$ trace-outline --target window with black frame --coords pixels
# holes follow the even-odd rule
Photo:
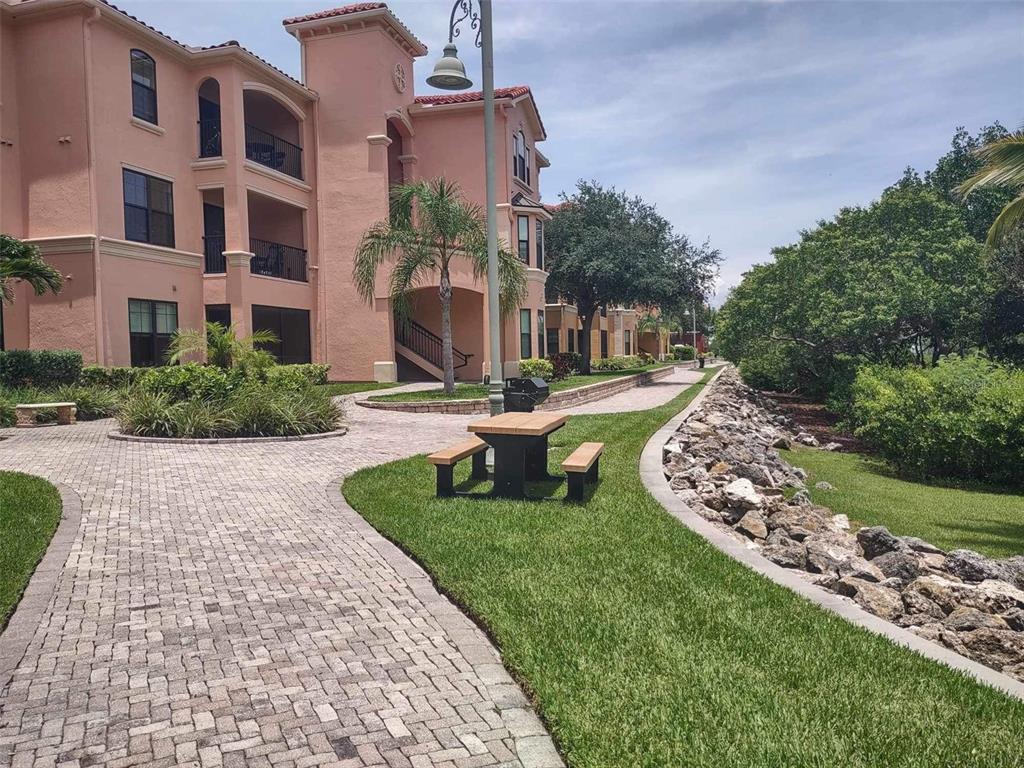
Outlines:
[[[174,248],[173,186],[171,182],[128,169],[123,169],[125,236],[127,240]]]
[[[139,367],[156,366],[164,364],[168,345],[173,334],[178,329],[178,305],[174,302],[159,301],[140,299],[128,299],[131,366]]]
[[[302,364],[311,362],[310,310],[294,308],[252,305],[252,326],[254,330],[270,330],[276,337],[278,341],[260,346],[272,354],[280,364]]]
[[[525,264],[529,265],[529,217],[520,214],[517,219],[518,255],[521,261]]]
[[[130,53],[133,116],[137,118],[153,124],[158,124],[155,61],[145,52],[134,48]]]
[[[567,339],[567,350],[570,354],[574,354],[576,351],[576,341],[577,331],[574,329],[568,329],[566,333]]]
[[[529,309],[520,309],[520,359],[528,359],[532,357],[531,340],[531,313]]]
[[[542,220],[538,219],[536,222],[535,234],[536,248],[536,267],[539,269],[544,269],[544,225]]]
[[[624,330],[624,354],[629,357],[632,353],[631,336],[631,330]]]
[[[548,356],[558,355],[560,351],[559,329],[555,328],[549,328],[546,332],[546,352]],[[569,334],[573,333],[569,330]]]

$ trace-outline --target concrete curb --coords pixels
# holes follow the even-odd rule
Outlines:
[[[664,367],[636,374],[617,378],[553,393],[545,403],[538,407],[538,411],[553,410],[580,405],[614,395],[632,388],[649,384],[667,377],[675,371],[675,365],[668,365]],[[408,401],[390,401],[366,399],[359,399],[355,401],[357,405],[370,409],[415,413],[468,414],[481,414],[490,412],[487,399],[475,399]]]
[[[564,768],[564,763],[558,753],[550,736],[522,690],[504,667],[499,653],[484,632],[444,595],[440,593],[428,573],[396,545],[381,534],[348,504],[341,490],[345,477],[339,477],[332,481],[325,490],[333,507],[351,516],[354,530],[405,580],[413,594],[433,616],[451,641],[487,687],[487,692],[514,742],[516,753],[525,768]]]
[[[107,433],[109,439],[128,442],[174,445],[178,444],[197,445],[230,444],[286,442],[298,442],[324,439],[343,436],[348,432],[348,427],[342,427],[331,432],[288,436],[268,436],[225,438],[168,438],[128,435],[114,431]]]
[[[1012,697],[1024,700],[1024,684],[884,620],[864,610],[852,602],[803,580],[794,572],[772,563],[699,516],[680,500],[670,488],[662,469],[662,448],[675,431],[700,405],[725,367],[723,367],[690,404],[655,433],[646,444],[641,456],[640,471],[642,481],[649,492],[664,508],[684,525],[702,537],[719,550],[761,575],[797,593],[802,597],[858,626],[882,636],[895,643],[971,677]]]
[[[0,635],[0,691],[5,690],[12,680],[15,671],[44,618],[58,580],[77,537],[82,517],[81,499],[75,491],[61,483],[53,483],[60,493],[62,506],[60,522],[43,556],[33,572],[26,588],[7,626]]]

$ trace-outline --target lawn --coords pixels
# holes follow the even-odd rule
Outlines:
[[[1020,765],[1024,705],[852,625],[743,568],[670,517],[644,489],[638,475],[638,457],[647,438],[699,391],[698,383],[664,406],[642,412],[571,417],[566,428],[552,435],[551,468],[584,439],[607,442],[597,491],[582,505],[564,503],[564,484],[548,489],[555,499],[529,502],[433,498],[434,472],[422,456],[361,471],[343,484],[346,498],[371,524],[424,565],[445,592],[486,628],[502,651],[505,663],[529,692],[566,758],[574,768],[697,766],[1000,766]],[[455,478],[468,488],[468,467],[460,466]]]
[[[19,473],[0,471],[0,631],[5,627],[27,584],[31,575],[46,549],[59,523],[62,506],[59,493],[55,487],[41,478]]]
[[[332,397],[367,391],[392,388],[401,385],[396,382],[330,382],[323,385],[318,385],[318,389]]]
[[[815,502],[847,515],[855,525],[885,525],[896,534],[918,536],[944,549],[969,548],[994,557],[1004,557],[1024,554],[1024,494],[977,484],[964,483],[956,486],[918,482],[900,479],[882,461],[852,453],[836,453],[804,448],[782,453],[790,463],[805,468],[810,474],[810,492]],[[836,487],[830,491],[814,489],[813,483],[824,480]]]
[[[459,399],[479,399],[488,397],[488,385],[476,383],[457,383],[454,394],[448,395],[441,389],[436,389],[371,396],[370,400],[393,401],[413,401]],[[649,366],[610,372],[605,372],[571,376],[561,380],[549,382],[551,393],[589,385],[625,376],[633,375],[665,366],[661,363]]]

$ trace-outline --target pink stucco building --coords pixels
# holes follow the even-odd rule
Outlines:
[[[412,61],[426,53],[424,45],[381,3],[364,3],[286,20],[284,26],[302,48],[302,81],[298,82],[233,41],[202,49],[182,44],[100,0],[0,0],[0,230],[33,243],[66,277],[66,289],[57,296],[33,297],[20,285],[15,303],[2,309],[2,341],[6,348],[75,348],[91,363],[120,366],[158,364],[170,333],[177,327],[199,327],[205,318],[234,323],[244,331],[268,327],[282,339],[275,351],[283,362],[329,362],[332,378],[342,380],[414,378],[438,374],[432,338],[441,328],[436,285],[418,290],[411,333],[395,327],[383,278],[373,307],[359,299],[351,278],[354,251],[365,229],[388,216],[388,189],[398,181],[444,176],[460,183],[467,197],[484,204],[483,107],[480,93],[415,96]],[[529,299],[504,322],[503,359],[512,361],[545,353],[543,226],[550,216],[539,201],[545,130],[530,89],[522,86],[497,91],[499,235],[527,264]],[[487,358],[485,287],[464,264],[454,274],[453,326],[459,379],[480,379]]]

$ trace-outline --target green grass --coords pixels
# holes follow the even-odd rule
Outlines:
[[[551,468],[584,439],[605,441],[600,482],[586,504],[566,504],[562,483],[534,489],[554,494],[553,500],[517,502],[467,498],[435,499],[433,468],[420,456],[358,472],[343,484],[346,498],[371,524],[423,564],[444,591],[487,629],[502,651],[504,662],[530,693],[569,763],[576,768],[811,766],[1020,766],[1020,733],[1024,732],[1024,705],[854,626],[743,568],[670,517],[644,489],[638,476],[638,457],[647,438],[697,393],[697,384],[666,405],[646,411],[572,417],[566,427],[552,436]],[[459,465],[455,478],[468,490],[468,468]]]
[[[41,478],[14,472],[0,472],[0,631],[5,627],[27,584],[31,575],[46,549],[59,523],[62,506],[59,493],[55,487]]]
[[[488,394],[488,385],[476,383],[457,383],[454,394],[446,395],[442,389],[435,389],[370,396],[370,400],[393,401],[413,401],[486,398]],[[562,380],[549,382],[551,393],[598,383],[624,376],[633,375],[664,366],[659,364],[650,366],[611,372],[605,372],[572,376]]]
[[[836,453],[797,447],[793,452],[782,452],[790,463],[805,468],[810,474],[809,490],[814,501],[848,516],[855,525],[885,525],[896,534],[918,536],[944,549],[969,548],[994,557],[1024,554],[1024,493],[966,483],[956,486],[912,481],[898,478],[883,462],[853,453]],[[818,490],[812,486],[819,481],[827,481],[836,487],[833,491]]]
[[[323,385],[318,385],[318,389],[330,396],[340,396],[360,392],[392,388],[400,385],[396,382],[330,382]]]

